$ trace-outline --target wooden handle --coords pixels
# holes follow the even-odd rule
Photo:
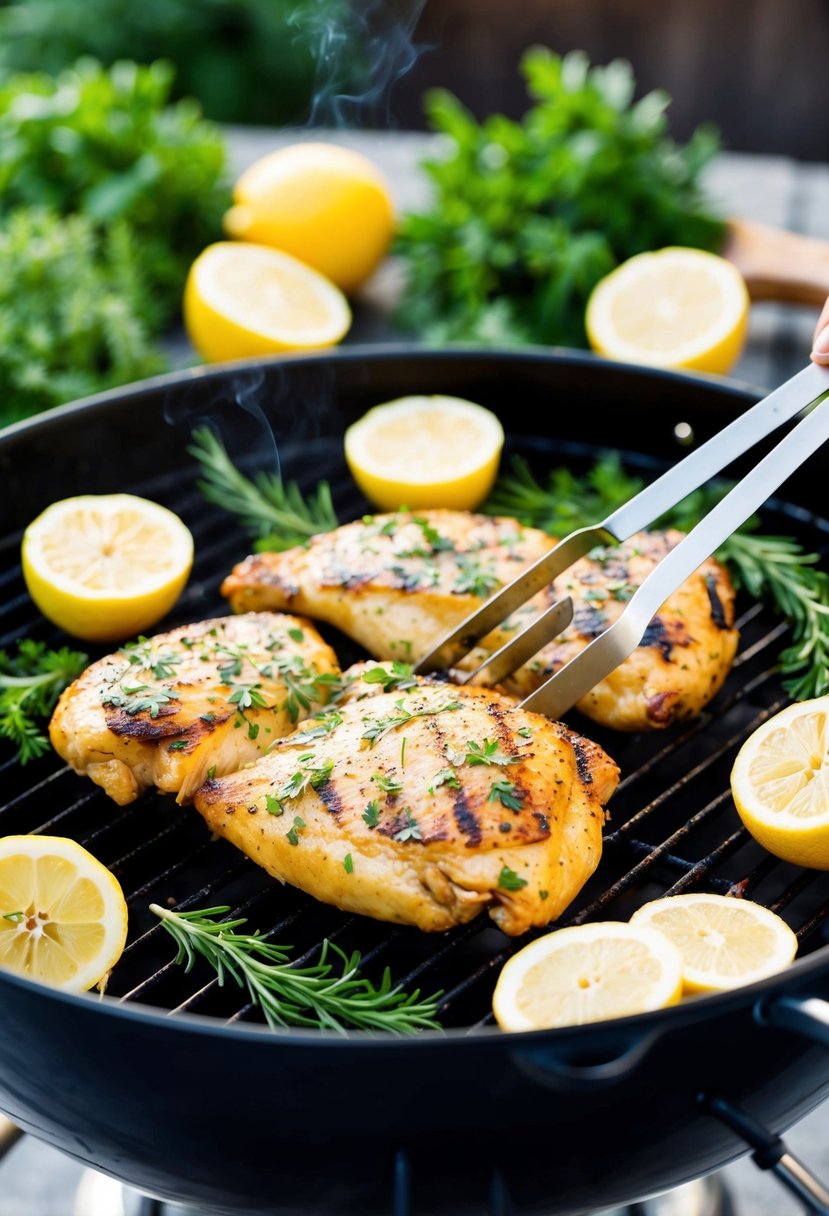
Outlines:
[[[748,221],[734,220],[729,222],[724,255],[735,264],[744,276],[752,300],[770,300],[821,307],[829,296],[829,242],[808,237]]]

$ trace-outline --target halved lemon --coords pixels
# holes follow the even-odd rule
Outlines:
[[[185,326],[193,345],[208,362],[232,360],[284,351],[322,348],[337,343],[349,329],[352,314],[342,292],[315,270],[286,253],[257,244],[219,242],[207,247],[191,266],[185,288],[183,305]]]
[[[0,968],[73,992],[84,992],[103,979],[119,959],[124,947],[127,931],[127,906],[119,883],[106,867],[73,839],[37,835],[0,837]]]
[[[372,274],[389,247],[394,228],[394,212],[387,182],[369,159],[350,149],[326,143],[304,142],[276,150],[260,159],[242,174],[234,189],[234,206],[225,214],[224,223],[228,236],[281,249],[321,272],[345,292],[352,292]]]
[[[663,934],[645,926],[606,921],[561,929],[530,943],[510,959],[501,971],[493,997],[493,1010],[499,1026],[509,1032],[578,1025],[663,1008],[678,1002],[682,991],[682,961],[679,951]]]
[[[645,905],[634,914],[631,924],[648,926],[666,935],[678,949],[682,957],[684,992],[689,993],[724,991],[747,984],[784,969],[796,955],[798,945],[796,936],[781,918],[764,907],[748,900],[706,893],[691,893],[664,898]]]
[[[614,359],[673,368],[683,368],[723,374],[731,369],[742,352],[748,323],[749,297],[743,277],[732,263],[711,253],[689,248],[669,247],[659,251],[633,256],[598,283],[588,302],[585,321],[590,345],[599,353]]]
[[[738,753],[731,775],[731,790],[737,810],[750,834],[772,854],[793,864],[823,870],[829,869],[829,695],[787,707],[755,730]]]
[[[345,455],[353,477],[368,499],[384,510],[395,510],[403,504],[413,509],[438,508],[472,509],[480,504],[489,492],[497,474],[504,437],[503,425],[491,411],[464,399],[439,395],[405,397],[373,407],[345,433]]]
[[[175,604],[189,576],[193,559],[193,541],[191,533],[177,515],[152,501],[128,494],[78,496],[52,504],[28,526],[24,534],[21,555],[24,576],[30,595],[44,616],[76,637],[101,642],[126,639],[155,625]]]

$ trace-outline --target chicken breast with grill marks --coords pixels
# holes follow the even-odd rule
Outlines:
[[[521,710],[503,693],[405,677],[366,683],[364,669],[343,701],[276,744],[267,756],[232,776],[207,780],[193,801],[211,829],[234,844],[275,877],[341,909],[437,932],[470,920],[485,909],[504,932],[516,935],[557,918],[596,868],[601,852],[603,806],[618,783],[618,768],[599,747],[542,716]]]
[[[122,806],[152,787],[176,794],[179,803],[185,802],[210,774],[230,772],[263,754],[275,739],[292,732],[297,722],[319,709],[339,682],[339,669],[334,653],[307,620],[275,613],[254,613],[188,625],[129,646],[92,664],[60,697],[50,724],[50,738],[55,748],[77,773],[88,776]]]
[[[452,511],[427,511],[418,516],[402,513],[349,524],[313,539],[307,548],[254,555],[239,564],[221,589],[237,612],[248,607],[293,608],[332,623],[363,644],[374,657],[417,660],[497,588],[509,581],[555,544],[546,534],[511,521]],[[577,703],[580,710],[602,725],[627,731],[657,730],[700,712],[721,687],[735,655],[739,635],[734,628],[734,592],[726,569],[710,558],[662,606],[636,651],[616,671]],[[464,662],[468,669],[510,638],[521,623],[564,593],[574,597],[574,619],[567,631],[515,674],[506,685],[509,691],[526,696],[621,614],[629,598],[662,557],[682,538],[680,532],[642,532],[617,548],[599,550],[580,560],[504,625],[484,639],[478,652]]]

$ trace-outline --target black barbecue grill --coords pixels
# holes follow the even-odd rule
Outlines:
[[[828,876],[772,859],[742,828],[730,798],[729,770],[740,744],[787,701],[774,669],[787,627],[765,607],[741,598],[741,652],[722,692],[699,720],[662,733],[626,737],[571,718],[622,766],[599,869],[559,923],[626,918],[647,899],[690,889],[749,896],[783,915],[800,938],[799,962],[782,975],[748,989],[605,1025],[505,1037],[491,1024],[490,997],[501,965],[516,947],[484,917],[438,937],[339,912],[273,880],[224,841],[214,841],[198,814],[156,794],[122,809],[50,756],[22,769],[6,750],[0,763],[0,834],[40,832],[75,837],[112,869],[129,899],[131,934],[103,998],[66,996],[0,972],[0,1106],[17,1124],[142,1190],[219,1213],[400,1213],[553,1213],[586,1211],[664,1189],[723,1164],[751,1145],[774,1168],[783,1150],[774,1137],[818,1102],[829,1086],[829,1054],[811,1039],[828,1039],[813,998],[829,997]],[[447,392],[470,397],[499,412],[508,429],[508,451],[523,452],[539,470],[563,463],[584,470],[602,447],[622,450],[626,464],[650,478],[682,453],[678,440],[705,439],[755,398],[751,391],[698,378],[610,365],[582,356],[383,348],[187,372],[67,407],[0,435],[5,535],[0,544],[0,646],[30,635],[53,644],[66,641],[32,609],[17,562],[22,527],[46,504],[73,493],[131,490],[170,506],[191,526],[197,546],[194,576],[166,627],[225,612],[218,583],[248,550],[244,534],[195,490],[196,467],[184,451],[193,425],[207,418],[220,428],[232,453],[249,468],[273,463],[272,429],[284,473],[307,487],[327,477],[343,521],[367,510],[342,463],[342,430],[372,404],[406,392]],[[185,974],[168,936],[147,909],[152,902],[184,909],[226,904],[271,939],[294,944],[298,963],[315,961],[325,939],[362,952],[365,969],[377,979],[386,965],[406,989],[444,990],[439,1015],[448,1032],[407,1040],[268,1030],[237,987],[220,987],[206,963]],[[818,453],[763,512],[768,532],[796,534],[809,549],[829,549],[829,523],[821,515],[829,459]],[[334,630],[322,629],[345,665],[361,652]]]

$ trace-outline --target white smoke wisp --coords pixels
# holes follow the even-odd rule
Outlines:
[[[304,43],[314,49],[316,64],[315,86],[306,125],[332,128],[392,126],[391,94],[394,84],[412,68],[423,48],[416,47],[412,37],[426,0],[300,0],[290,18],[290,24]]]

